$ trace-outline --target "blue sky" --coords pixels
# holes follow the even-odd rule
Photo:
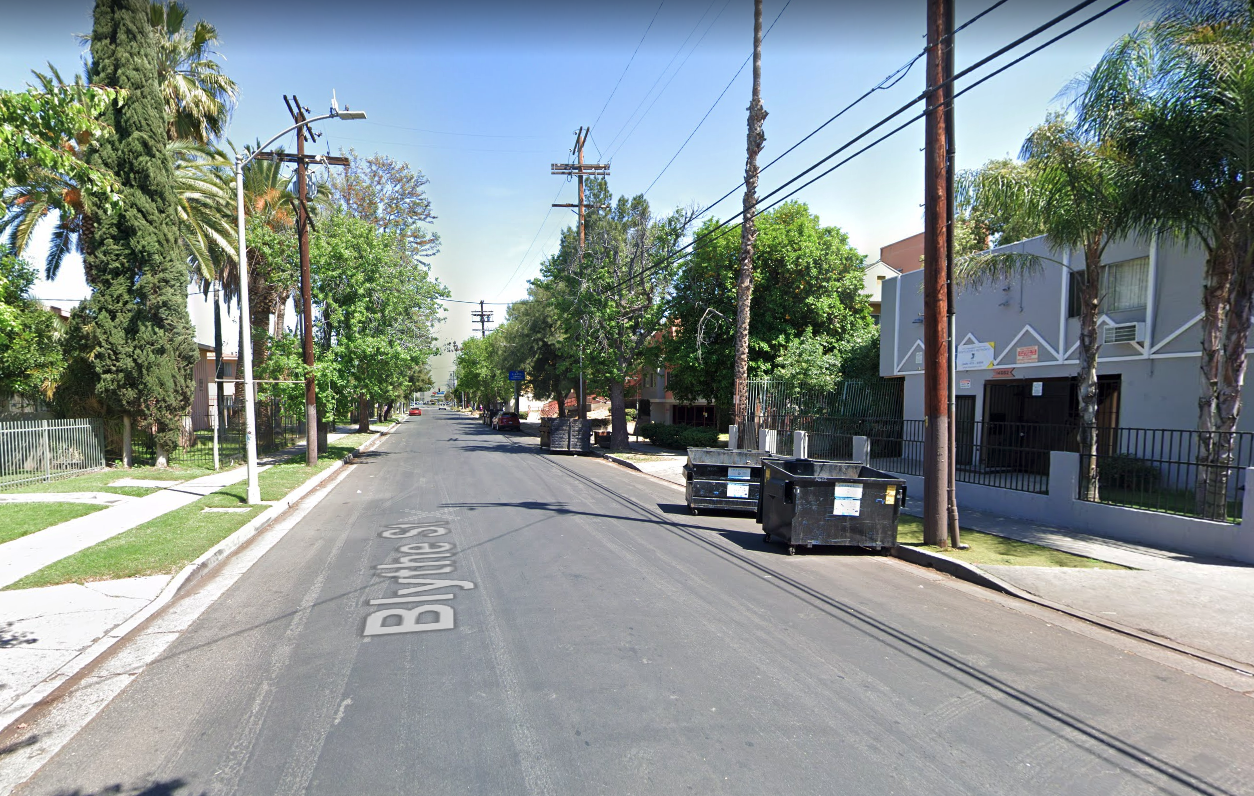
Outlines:
[[[268,138],[290,123],[281,95],[294,93],[315,112],[327,106],[333,88],[342,103],[368,112],[368,121],[325,123],[318,149],[385,153],[425,172],[443,244],[431,270],[461,300],[503,302],[520,298],[573,214],[547,205],[575,200],[575,186],[549,174],[549,163],[566,160],[577,127],[595,123],[587,156],[611,160],[614,194],[644,192],[657,211],[710,202],[733,188],[742,177],[750,68],[732,80],[752,46],[752,0],[675,0],[623,2],[399,2],[282,4],[262,1],[187,0],[192,15],[217,25],[226,70],[240,85],[240,99],[228,136],[238,143]],[[763,44],[763,101],[769,114],[762,162],[770,161],[854,98],[912,59],[923,48],[924,0],[855,3],[818,0],[765,0],[765,20],[778,20]],[[1026,132],[1045,117],[1063,86],[1094,63],[1108,44],[1154,12],[1147,2],[1132,2],[973,91],[956,106],[958,166],[962,169],[1017,152]],[[854,246],[874,260],[879,247],[922,230],[922,125],[918,124],[870,151],[798,195],[826,223],[844,228]],[[91,3],[83,0],[51,0],[8,11],[0,41],[0,89],[22,89],[32,70],[50,61],[66,73],[79,67],[83,51],[72,34],[90,31]],[[769,191],[918,93],[923,85],[922,60],[894,88],[876,94],[762,174],[762,191]],[[1058,0],[1010,0],[960,34],[956,59],[959,70],[1072,5]],[[55,283],[40,283],[37,295],[57,299],[80,299],[86,291],[78,261],[68,263]],[[460,340],[471,333],[470,306],[451,304],[439,338]],[[956,0],[959,24],[990,6],[994,0]],[[669,167],[661,172],[731,80],[730,88]],[[739,192],[710,212],[723,218],[739,210]],[[447,376],[449,357],[432,363],[438,382]],[[1112,4],[1101,0],[1073,19],[1078,21]]]

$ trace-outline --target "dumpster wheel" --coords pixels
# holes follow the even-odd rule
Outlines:
[[[796,546],[790,544],[787,548],[787,555],[792,556],[796,555]]]
[[[699,511],[697,507],[693,506],[689,506],[690,513],[694,516],[698,516],[699,515]]]

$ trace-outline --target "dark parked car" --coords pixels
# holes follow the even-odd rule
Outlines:
[[[495,417],[492,422],[492,428],[502,431],[510,430],[517,431],[521,431],[520,420],[518,414],[511,412],[502,412]]]

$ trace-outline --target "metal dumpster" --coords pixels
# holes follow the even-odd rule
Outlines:
[[[786,544],[790,555],[800,546],[810,547],[815,545],[860,546],[886,551],[896,545],[898,515],[905,498],[905,481],[856,462],[842,462],[802,459],[769,459],[765,462],[762,496],[762,526],[768,541],[776,540]]]
[[[572,418],[554,418],[550,425],[549,443],[548,450],[553,453],[561,452],[570,453],[590,453],[592,449],[591,442],[591,421]]]
[[[688,460],[684,466],[686,502],[691,512],[696,515],[700,509],[723,509],[755,512],[758,504],[764,452],[755,450],[710,448],[688,448]]]

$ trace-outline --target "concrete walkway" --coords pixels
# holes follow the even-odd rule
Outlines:
[[[78,503],[116,505],[140,499],[133,496],[106,492],[45,492],[43,493],[24,493],[0,494],[0,505],[19,503]],[[166,482],[172,484],[178,482]]]
[[[111,506],[103,510],[30,534],[0,545],[0,589],[59,560],[191,503],[211,493],[244,480],[247,474],[246,468],[242,467],[179,483],[150,495]]]
[[[1026,592],[1107,620],[1254,668],[1254,567],[1222,559],[1206,559],[1171,551],[1156,549],[972,510],[961,510],[961,525],[966,528],[1031,543],[1132,568],[1128,570],[1077,569],[980,565],[976,567]],[[921,503],[911,498],[905,508],[907,514],[921,515]]]

